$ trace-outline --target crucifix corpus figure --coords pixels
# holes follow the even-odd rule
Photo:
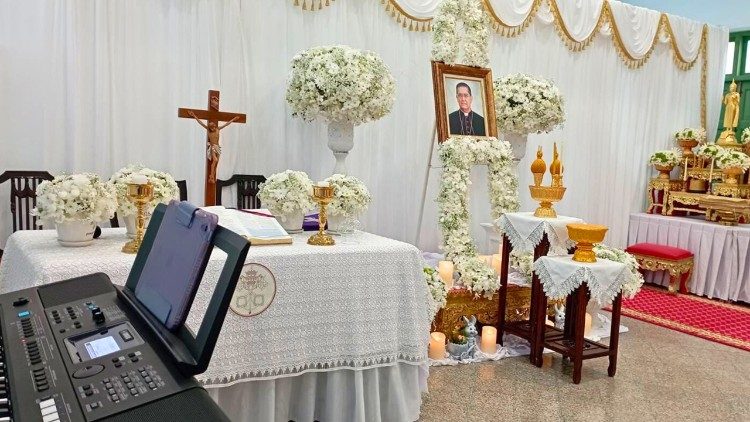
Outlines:
[[[221,130],[233,123],[246,123],[246,114],[225,112],[219,111],[219,91],[213,90],[209,90],[208,110],[181,108],[178,109],[178,117],[185,118],[191,118],[198,122],[201,126],[207,130],[206,157],[205,206],[215,205],[216,189],[216,173],[221,154],[221,148],[219,140]],[[206,123],[202,122],[206,119]],[[227,122],[222,124],[219,122]]]

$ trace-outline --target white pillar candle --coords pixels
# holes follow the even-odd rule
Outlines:
[[[141,174],[132,174],[130,178],[131,183],[136,184],[142,185],[148,183],[148,179],[145,175]]]
[[[585,317],[585,321],[584,336],[588,336],[590,334],[592,327],[592,316],[590,313],[586,313]]]
[[[491,354],[496,353],[497,349],[496,345],[497,343],[497,328],[490,326],[483,326],[481,334],[481,349],[484,353]]]
[[[429,358],[436,360],[441,360],[445,358],[446,344],[446,334],[439,332],[434,332],[430,334],[430,340],[428,350],[428,354]]]
[[[479,258],[483,260],[488,266],[491,265],[491,259],[492,259],[491,255],[479,255]]]
[[[329,182],[321,181],[322,182],[318,182],[317,185],[319,187],[329,187],[330,185],[330,183]]]
[[[493,254],[491,258],[491,265],[497,275],[500,275],[501,271],[501,267],[502,257],[500,254]]]
[[[440,261],[438,264],[438,271],[440,276],[442,280],[445,284],[448,289],[452,288],[453,284],[454,264],[450,261]]]

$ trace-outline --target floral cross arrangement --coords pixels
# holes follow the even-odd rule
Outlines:
[[[286,170],[286,171],[271,175],[265,182],[260,184],[258,196],[263,205],[276,216],[280,216],[283,221],[286,217],[298,214],[303,214],[312,209],[315,205],[312,195],[313,189],[313,184],[307,174],[301,171]]]
[[[561,93],[555,84],[548,80],[519,73],[516,73],[494,80],[494,97],[498,128],[502,132],[508,132],[516,134],[523,134],[549,132],[558,127],[564,122],[564,101]]]
[[[674,136],[676,140],[688,140],[697,141],[701,143],[706,142],[706,132],[704,128],[700,127],[701,128],[685,128],[677,132],[676,132]]]
[[[716,164],[720,169],[735,168],[741,168],[743,172],[746,171],[750,168],[750,157],[746,154],[742,152],[729,149],[724,149],[716,158]]]
[[[148,205],[149,209],[153,209],[160,203],[167,203],[173,199],[179,199],[179,189],[174,179],[170,174],[150,169],[139,164],[131,164],[122,168],[112,175],[109,181],[114,187],[116,194],[118,205],[117,211],[119,216],[123,217],[136,214],[136,206],[127,196],[127,186],[134,174],[145,175],[153,187],[153,198]]]
[[[680,163],[681,155],[677,152],[673,150],[661,150],[653,153],[650,158],[649,161],[650,164],[665,166],[674,166]]]
[[[112,218],[117,207],[114,189],[111,184],[101,181],[98,175],[87,173],[64,175],[56,176],[53,180],[41,182],[37,188],[37,205],[31,213],[42,220],[51,221],[58,223],[73,221],[85,221],[100,222]]]
[[[468,66],[481,67],[487,67],[489,63],[488,51],[489,29],[489,18],[485,12],[482,0],[443,0],[439,5],[432,23],[433,33],[432,60],[452,64],[460,63]],[[465,34],[463,39],[460,39],[457,29],[458,22],[462,22]],[[463,57],[459,59],[459,52],[463,48]]]

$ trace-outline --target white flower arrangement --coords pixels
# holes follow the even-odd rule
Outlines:
[[[40,219],[60,223],[72,221],[88,221],[99,222],[112,218],[117,207],[113,186],[100,180],[99,176],[89,173],[68,175],[60,175],[49,181],[42,182],[37,189],[37,205],[31,212]]]
[[[493,269],[477,256],[477,250],[470,235],[469,224],[468,195],[470,183],[470,168],[476,164],[487,164],[492,215],[492,219],[498,219],[504,212],[518,211],[518,182],[514,169],[510,145],[505,141],[500,141],[495,138],[450,137],[440,146],[439,155],[444,167],[437,200],[439,209],[439,223],[443,236],[443,249],[445,253],[445,259],[454,262],[457,271],[461,276],[460,281],[463,286],[478,295],[483,294],[489,298],[498,289],[498,280]]]
[[[310,210],[314,207],[315,203],[312,196],[313,185],[307,174],[301,171],[286,170],[286,171],[271,175],[265,182],[260,184],[258,196],[263,205],[267,208],[275,215],[283,217],[299,213],[304,213]]]
[[[723,152],[724,148],[716,144],[702,144],[695,150],[695,154],[699,157],[712,159],[715,158]]]
[[[527,283],[530,283],[531,281],[533,269],[533,253],[527,252],[521,252],[516,250],[512,250],[509,256],[509,265],[514,269],[521,274],[527,279]]]
[[[739,139],[738,142],[739,143],[744,145],[750,142],[750,127],[748,127],[743,130]]]
[[[623,285],[621,290],[624,298],[633,298],[640,290],[644,282],[644,278],[640,272],[638,263],[634,256],[628,253],[623,250],[607,246],[602,244],[594,245],[593,251],[598,259],[605,259],[622,263],[626,265],[630,273],[628,280]]]
[[[446,306],[447,302],[447,295],[448,291],[445,284],[440,277],[438,271],[430,267],[424,267],[423,270],[424,279],[428,286],[430,293],[429,313],[431,322],[434,319],[438,311]]]
[[[312,48],[296,55],[293,59],[286,95],[286,99],[292,110],[292,115],[310,121],[320,117],[328,122],[339,121],[346,121],[355,125],[379,119],[390,112],[395,100],[395,81],[386,65],[379,56],[372,52],[362,51],[346,46],[323,46]]]
[[[700,127],[701,128],[685,128],[677,132],[676,132],[674,136],[676,140],[692,140],[697,141],[702,143],[706,141],[706,132],[704,128]]]
[[[649,159],[649,163],[652,164],[666,166],[674,166],[680,163],[681,157],[680,153],[679,153],[674,150],[661,150],[653,153]]]
[[[114,187],[118,204],[117,212],[120,217],[135,215],[137,210],[135,205],[127,196],[127,184],[131,182],[132,176],[136,174],[145,175],[153,187],[153,198],[148,205],[150,209],[154,208],[160,203],[168,203],[173,199],[179,199],[179,189],[174,179],[170,174],[150,169],[138,164],[131,164],[122,168],[112,175],[109,181]]]
[[[498,130],[521,135],[526,134],[548,132],[563,124],[565,120],[563,97],[556,85],[548,80],[529,76],[524,74],[516,73],[494,80],[494,98]]]
[[[348,217],[355,217],[365,211],[371,201],[371,196],[369,191],[365,185],[357,178],[340,174],[335,174],[324,180],[329,183],[334,189],[334,198],[328,206],[327,210],[330,215],[338,215]]]
[[[432,24],[433,32],[432,60],[452,64],[460,63],[465,65],[479,67],[487,67],[489,63],[488,51],[489,29],[489,18],[485,12],[482,0],[443,0],[438,7]],[[461,20],[465,32],[464,37],[461,41],[457,32],[457,24]],[[463,58],[459,59],[459,51],[463,47]]]
[[[720,169],[733,168],[737,167],[742,169],[743,171],[747,171],[750,167],[750,157],[746,154],[742,152],[729,149],[724,149],[716,158],[716,164]]]

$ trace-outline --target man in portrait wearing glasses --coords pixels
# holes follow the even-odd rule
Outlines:
[[[470,86],[464,82],[459,82],[456,86],[456,97],[459,109],[449,114],[449,134],[454,135],[486,136],[484,117],[472,110],[472,94]]]

